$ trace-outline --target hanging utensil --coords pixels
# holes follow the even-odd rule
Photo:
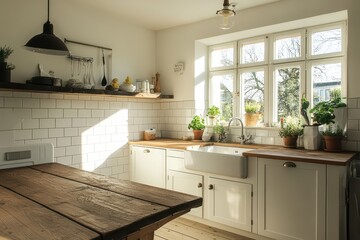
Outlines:
[[[101,84],[102,86],[106,86],[107,84],[107,80],[105,76],[105,60],[104,51],[102,48],[102,56],[103,54],[102,58],[103,62],[103,66],[104,76],[103,76]]]

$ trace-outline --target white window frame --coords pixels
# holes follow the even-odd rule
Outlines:
[[[268,57],[269,52],[268,50],[269,44],[269,40],[268,36],[258,36],[260,37],[251,38],[244,40],[239,40],[238,43],[238,66],[241,67],[250,67],[255,66],[268,64],[268,60],[269,56]],[[241,58],[242,60],[242,49],[243,45],[254,44],[254,43],[258,43],[260,42],[264,42],[264,50],[265,48],[264,55],[264,61],[252,63],[242,63]]]
[[[305,55],[306,45],[305,47],[306,42],[305,37],[306,39],[306,29],[298,29],[294,30],[272,34],[270,38],[270,58],[269,62],[275,64],[280,63],[295,62],[303,60],[305,60]],[[294,36],[300,34],[301,40],[301,44],[300,57],[293,58],[279,59],[275,59],[275,44],[277,39],[280,38],[285,38]]]
[[[343,97],[347,97],[347,76],[346,65],[346,61],[344,57],[339,57],[335,58],[332,58],[320,59],[309,61],[307,63],[307,67],[306,65],[307,70],[307,74],[306,79],[307,77],[306,97],[310,103],[310,107],[313,107],[313,93],[312,89],[313,83],[312,76],[312,72],[311,70],[314,65],[329,64],[336,63],[340,62],[342,67],[341,84],[341,93]]]
[[[238,113],[238,116],[244,117],[245,115],[245,107],[243,102],[244,96],[244,94],[242,94],[243,87],[243,83],[241,75],[244,73],[249,72],[264,71],[264,110],[263,115],[264,123],[268,122],[267,116],[268,116],[269,103],[268,99],[269,89],[268,85],[269,83],[269,72],[268,67],[269,66],[266,65],[262,66],[258,66],[246,68],[242,68],[238,70],[237,85],[238,87],[237,92],[239,92],[239,95],[237,99],[235,99],[238,105],[237,109]]]
[[[303,93],[305,93],[306,87],[306,80],[305,67],[306,67],[304,62],[289,62],[287,63],[272,65],[270,72],[271,72],[269,82],[269,106],[271,106],[271,110],[269,112],[269,119],[271,123],[275,122],[279,122],[277,120],[277,109],[278,111],[277,104],[277,86],[276,82],[275,71],[280,68],[288,68],[300,66],[300,81],[299,98],[298,100],[300,104],[301,102],[301,98]]]
[[[346,22],[338,22],[336,23],[329,24],[318,26],[312,27],[307,29],[308,44],[307,45],[307,59],[313,59],[328,58],[333,57],[344,56],[346,52],[347,48],[347,34],[343,34],[348,32],[347,31],[347,27]],[[337,29],[335,28],[340,28],[342,32],[341,51],[339,52],[321,54],[313,55],[311,54],[312,46],[312,34],[316,32],[326,31],[328,30]]]
[[[236,68],[237,64],[237,42],[235,41],[231,42],[215,45],[209,47],[209,65],[208,63],[209,69],[210,71],[214,71],[230,69]],[[233,60],[233,65],[229,66],[217,67],[211,67],[212,58],[212,54],[211,53],[216,50],[225,49],[227,48],[232,48],[234,49]]]

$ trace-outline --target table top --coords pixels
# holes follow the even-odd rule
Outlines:
[[[202,198],[123,180],[108,177],[54,163],[25,167],[0,170],[0,238],[13,239],[121,239],[150,225],[176,215],[185,213],[192,208],[201,206]]]

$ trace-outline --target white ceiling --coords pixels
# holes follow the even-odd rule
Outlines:
[[[222,9],[223,0],[127,0],[75,0],[82,3],[90,5],[100,10],[106,11],[112,14],[115,14],[128,21],[152,30],[159,30],[195,22],[215,17],[217,10]],[[237,3],[236,10],[238,10],[253,7],[277,1],[279,0],[230,0],[230,3]]]

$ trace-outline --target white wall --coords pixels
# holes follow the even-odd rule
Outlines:
[[[121,19],[95,8],[80,4],[77,1],[65,0],[59,1],[50,1],[51,5],[50,14],[50,21],[54,26],[54,31],[57,36],[62,39],[66,38],[72,40],[108,47],[113,49],[113,51],[106,51],[107,59],[110,62],[107,75],[109,81],[114,77],[118,77],[122,81],[128,75],[134,79],[141,78],[151,79],[155,72],[155,32],[127,23]],[[19,0],[1,0],[0,7],[0,46],[7,45],[12,47],[16,50],[10,57],[8,61],[16,65],[16,69],[12,73],[12,82],[24,82],[34,76],[38,75],[37,68],[37,63],[42,63],[47,70],[54,70],[58,77],[64,80],[68,80],[70,76],[70,60],[64,57],[45,55],[30,52],[22,48],[30,38],[37,34],[42,32],[42,27],[47,18],[47,1],[43,0],[33,0],[29,1]],[[95,58],[94,73],[99,84],[102,77],[102,71],[100,59],[101,53],[99,49],[95,48],[76,45],[68,43],[68,46],[72,54]]]
[[[194,100],[195,98],[193,87],[195,83],[194,76],[195,53],[195,41],[216,36],[282,23],[315,16],[344,10],[348,10],[349,35],[348,44],[348,97],[356,97],[360,96],[360,82],[358,76],[358,72],[360,53],[360,31],[358,24],[360,21],[360,4],[358,0],[345,0],[339,1],[317,0],[307,0],[297,1],[285,0],[254,8],[248,9],[243,11],[239,11],[236,17],[236,26],[229,31],[225,31],[218,29],[214,18],[212,19],[194,24],[178,27],[157,32],[157,69],[162,75],[162,85],[165,92],[174,94],[177,100]],[[186,66],[185,71],[180,80],[173,70],[173,64],[180,60],[185,61]]]

